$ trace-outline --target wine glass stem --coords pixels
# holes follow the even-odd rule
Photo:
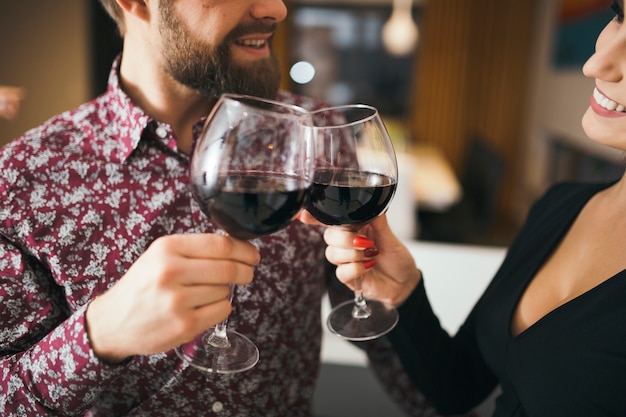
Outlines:
[[[352,316],[356,319],[367,319],[371,314],[371,309],[367,306],[367,302],[363,296],[361,285],[361,279],[360,277],[355,280],[354,301],[354,306],[352,310]]]
[[[219,348],[228,348],[230,345],[227,334],[227,330],[228,317],[216,325],[213,331],[207,338],[207,343],[214,347]],[[229,291],[227,299],[231,304],[234,297],[235,288],[235,284],[229,284]]]

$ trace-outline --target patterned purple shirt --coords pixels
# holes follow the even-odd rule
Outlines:
[[[10,143],[0,151],[0,191],[3,203],[0,212],[0,415],[5,416],[308,416],[319,366],[321,330],[320,303],[325,287],[324,245],[320,229],[295,222],[280,232],[255,240],[262,259],[252,283],[239,288],[229,324],[250,337],[260,349],[260,361],[252,371],[233,375],[208,375],[183,363],[172,351],[150,356],[136,356],[124,364],[113,366],[101,362],[91,349],[85,327],[85,312],[88,302],[114,284],[157,237],[175,233],[214,232],[217,227],[203,215],[188,189],[188,158],[178,150],[171,127],[152,119],[130,101],[119,85],[117,60],[110,75],[108,91],[97,99],[55,117]],[[315,102],[283,93],[278,99],[311,108]]]

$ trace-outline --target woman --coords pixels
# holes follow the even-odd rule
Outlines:
[[[333,229],[326,229],[327,259],[337,266],[338,279],[350,287],[356,277],[364,273],[365,296],[383,300],[398,307],[401,316],[399,324],[388,336],[413,380],[442,413],[462,413],[482,402],[498,384],[503,390],[496,402],[495,416],[616,416],[626,414],[626,226],[626,177],[606,184],[560,184],[553,187],[532,207],[525,224],[511,246],[501,268],[456,335],[450,336],[443,330],[432,311],[425,293],[422,275],[404,246],[393,236],[383,216],[362,230],[359,235]],[[626,151],[626,27],[623,23],[623,0],[613,2],[616,15],[599,36],[595,53],[584,66],[584,75],[597,79],[590,106],[583,119],[584,130],[593,141]],[[375,245],[380,253],[374,258],[365,258],[362,248]],[[302,215],[304,222],[312,221],[306,213]]]

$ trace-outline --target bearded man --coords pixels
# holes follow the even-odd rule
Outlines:
[[[288,11],[281,0],[100,0],[115,21],[124,40],[122,53],[113,63],[107,91],[92,101],[56,116],[11,142],[0,151],[0,192],[4,200],[0,214],[0,376],[0,416],[246,416],[309,416],[319,365],[321,333],[320,304],[329,282],[337,282],[325,259],[321,229],[293,221],[285,230],[255,240],[255,245],[215,233],[218,227],[203,215],[189,189],[189,156],[193,141],[219,95],[229,92],[272,98],[309,108],[322,105],[278,90],[280,74],[270,47],[271,36]],[[228,317],[233,326],[251,338],[260,349],[260,362],[248,372],[231,375],[206,374],[188,365],[173,350]],[[382,374],[392,375],[399,397],[411,398],[407,406],[415,416],[432,411],[389,364],[396,364],[383,347],[375,350]],[[229,283],[239,285],[236,304],[227,301]]]

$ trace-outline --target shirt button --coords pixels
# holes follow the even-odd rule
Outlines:
[[[156,132],[157,136],[163,139],[167,136],[167,131],[164,127],[160,126],[158,128],[157,126]]]
[[[224,406],[222,405],[224,404],[218,401],[214,403],[213,403],[212,407],[212,411],[216,413],[223,411]]]

